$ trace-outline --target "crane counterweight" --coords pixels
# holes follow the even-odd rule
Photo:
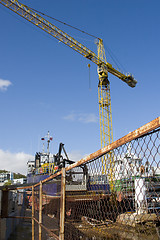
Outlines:
[[[132,75],[129,75],[125,80],[125,81],[130,87],[134,88],[136,86],[137,82]]]

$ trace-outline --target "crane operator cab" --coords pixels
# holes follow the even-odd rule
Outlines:
[[[99,87],[102,83],[102,85],[107,87],[108,83],[109,83],[108,78],[108,71],[107,66],[101,63],[100,65],[99,63],[97,70],[99,78]]]

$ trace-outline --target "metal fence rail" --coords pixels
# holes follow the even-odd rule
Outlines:
[[[160,196],[160,129],[155,130],[150,132],[118,147],[100,157],[85,163],[88,175],[87,179],[86,190],[81,192],[80,183],[77,187],[77,192],[74,194],[75,188],[74,186],[72,190],[73,182],[70,187],[71,192],[66,195],[66,235],[65,239],[95,239],[160,239],[159,230]],[[83,180],[82,178],[78,180],[82,184]],[[76,173],[76,169],[74,169],[74,174]]]
[[[61,169],[61,170],[48,178],[32,186],[20,187],[26,190],[27,196],[26,201],[28,209],[30,209],[30,219],[32,222],[32,240],[50,239],[73,240],[83,239],[87,240],[94,239],[141,239],[156,240],[160,239],[160,234],[159,230],[160,220],[159,216],[160,212],[160,117],[132,132],[124,137],[71,165]],[[7,211],[3,206],[3,213],[5,213],[3,217],[6,217]],[[22,216],[19,217],[27,218],[24,211]]]

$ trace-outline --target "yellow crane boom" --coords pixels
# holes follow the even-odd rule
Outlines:
[[[100,66],[104,65],[108,72],[114,75],[119,78],[123,81],[127,83],[130,87],[135,87],[135,86],[137,82],[133,77],[132,75],[126,75],[122,73],[114,68],[112,66],[110,63],[105,62],[99,58],[96,54],[85,46],[80,43],[72,37],[51,23],[25,5],[24,5],[16,0],[0,0],[0,4],[1,4],[8,8],[19,15],[49,34],[56,38],[76,51],[99,66]],[[100,38],[101,43],[102,45],[102,41]]]
[[[100,124],[101,146],[102,148],[113,141],[112,118],[111,108],[110,85],[108,78],[108,72],[112,74],[120,79],[126,83],[131,87],[135,87],[137,82],[132,75],[124,74],[112,67],[112,65],[106,61],[105,52],[102,39],[98,38],[98,56],[92,51],[85,46],[63,31],[45,19],[39,14],[25,5],[16,0],[0,0],[0,4],[4,5],[6,7],[27,20],[49,34],[55,38],[59,41],[63,43],[93,62],[98,66],[98,71],[99,81],[98,88],[99,104]],[[112,152],[108,158],[102,159],[102,173],[107,173],[110,177],[111,183],[112,181],[113,161],[113,157]],[[109,171],[105,167],[109,165]]]

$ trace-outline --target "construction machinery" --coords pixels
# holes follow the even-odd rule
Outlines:
[[[112,118],[111,108],[110,85],[108,78],[108,73],[110,73],[117,77],[126,83],[131,87],[135,87],[137,82],[132,75],[124,74],[114,68],[111,64],[106,61],[105,51],[102,39],[98,38],[98,54],[96,54],[85,46],[63,31],[44,18],[39,13],[16,0],[0,0],[0,4],[1,4],[14,12],[27,20],[58,40],[71,48],[86,58],[90,60],[98,66],[98,75],[99,79],[98,88],[99,106],[100,124],[101,148],[102,148],[109,144],[113,141]],[[112,152],[107,161],[106,159],[102,160],[102,173],[106,173],[106,165],[109,164],[110,166],[110,172],[109,174],[111,179],[112,172],[113,166],[113,157]]]

